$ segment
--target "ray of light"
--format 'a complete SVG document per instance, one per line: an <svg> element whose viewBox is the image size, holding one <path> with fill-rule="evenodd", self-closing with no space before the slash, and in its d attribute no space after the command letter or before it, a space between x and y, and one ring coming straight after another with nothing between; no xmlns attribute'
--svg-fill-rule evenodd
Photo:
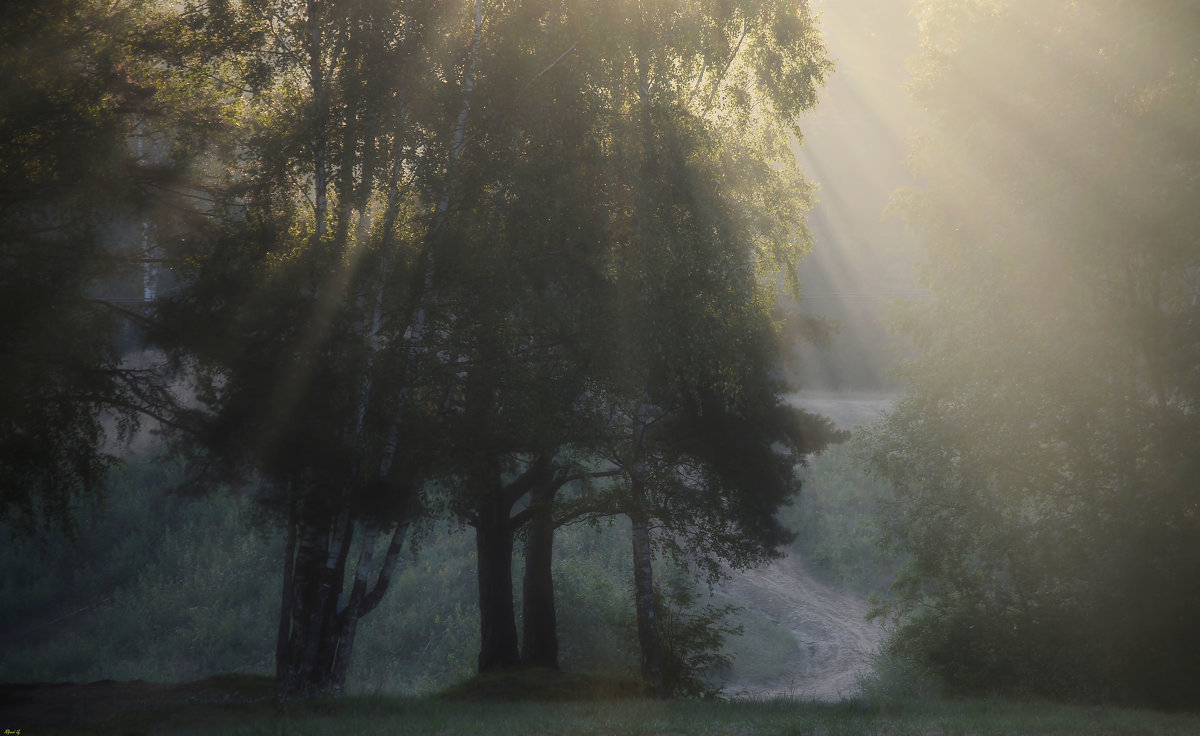
<svg viewBox="0 0 1200 736"><path fill-rule="evenodd" d="M904 0L818 0L813 7L820 15L823 33L837 66L813 113L800 122L806 139L796 154L806 177L820 186L809 222L815 237L814 249L799 269L805 292L795 310L833 320L841 330L827 349L801 344L794 353L801 386L822 389L880 390L886 386L888 357L883 316L889 299L916 292L911 250L901 220L883 215L893 191L909 181L904 161L909 134L917 119L905 90L907 58L916 52L916 26Z"/></svg>

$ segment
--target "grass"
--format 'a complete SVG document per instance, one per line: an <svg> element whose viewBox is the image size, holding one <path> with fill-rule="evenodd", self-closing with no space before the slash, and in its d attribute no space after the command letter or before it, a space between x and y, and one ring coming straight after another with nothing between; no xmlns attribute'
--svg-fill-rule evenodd
<svg viewBox="0 0 1200 736"><path fill-rule="evenodd" d="M762 702L608 700L583 702L511 702L451 701L436 698L394 699L371 697L278 708L274 706L195 706L120 720L90 732L96 734L143 732L171 734L307 734L326 736L393 733L486 736L542 734L739 734L822 735L879 734L963 735L968 734L1139 734L1200 734L1200 717L1109 709L986 701L924 703L900 709L882 709L856 703L834 705L778 701Z"/></svg>
<svg viewBox="0 0 1200 736"><path fill-rule="evenodd" d="M478 675L444 690L438 697L449 700L494 702L498 701L519 702L534 700L544 702L586 701L636 699L642 693L639 682L627 679L566 672L542 668L523 668L513 671Z"/></svg>
<svg viewBox="0 0 1200 736"><path fill-rule="evenodd" d="M743 625L743 635L726 639L725 649L732 659L728 680L738 681L766 682L788 677L791 659L799 649L799 645L790 631L753 610L743 609L732 616L732 623Z"/></svg>
<svg viewBox="0 0 1200 736"><path fill-rule="evenodd" d="M1038 735L1139 736L1200 733L1200 715L997 700L814 703L785 700L735 701L652 701L637 697L595 697L625 688L627 684L574 675L539 672L512 677L482 677L437 696L424 698L369 696L276 705L266 694L270 679L249 677L215 678L179 686L140 683L104 683L76 686L79 691L99 688L105 697L124 696L128 705L118 716L79 721L80 725L25 726L10 719L18 713L0 708L0 728L34 734L204 734L350 736L377 734L490 736L636 734L839 736L863 735L980 736ZM512 700L519 692L546 698L585 698L574 700ZM58 696L77 702L80 691ZM0 692L1 707L9 693Z"/></svg>

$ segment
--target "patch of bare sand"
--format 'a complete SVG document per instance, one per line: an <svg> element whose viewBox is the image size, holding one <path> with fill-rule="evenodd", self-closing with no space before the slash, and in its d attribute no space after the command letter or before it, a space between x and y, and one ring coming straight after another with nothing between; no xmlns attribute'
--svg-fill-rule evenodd
<svg viewBox="0 0 1200 736"><path fill-rule="evenodd" d="M788 395L787 400L793 405L805 410L828 417L839 429L852 430L861 425L876 422L893 409L899 395L886 393L875 394L869 393L845 393L814 391L802 391Z"/></svg>

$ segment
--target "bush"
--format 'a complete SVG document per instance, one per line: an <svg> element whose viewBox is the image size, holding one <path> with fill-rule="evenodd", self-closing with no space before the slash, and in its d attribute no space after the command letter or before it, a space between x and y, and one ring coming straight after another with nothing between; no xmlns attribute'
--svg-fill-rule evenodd
<svg viewBox="0 0 1200 736"><path fill-rule="evenodd" d="M0 527L7 551L0 567L0 609L7 635L1 640L0 681L128 679L188 680L220 672L267 672L271 669L274 625L277 617L280 542L248 528L249 503L221 490L203 498L185 498L172 492L182 477L181 467L170 461L141 458L108 474L103 502L77 509L78 534L47 533L36 539L18 537L8 528Z"/></svg>
<svg viewBox="0 0 1200 736"><path fill-rule="evenodd" d="M829 447L798 471L802 482L802 491L796 502L781 513L781 520L798 535L791 552L798 554L812 573L826 582L865 595L884 593L897 575L900 564L884 552L878 543L880 518L884 505L892 495L892 485L868 472L862 459L859 440L853 439L846 443Z"/></svg>
<svg viewBox="0 0 1200 736"><path fill-rule="evenodd" d="M731 617L742 609L732 604L717 605L706 601L697 584L687 571L671 565L666 569L661 582L655 584L655 603L663 661L663 678L666 695L674 697L715 697L720 691L719 678L728 672L732 658L725 645L728 635L739 636L745 631L741 625L730 621ZM630 643L637 647L636 622L631 627Z"/></svg>

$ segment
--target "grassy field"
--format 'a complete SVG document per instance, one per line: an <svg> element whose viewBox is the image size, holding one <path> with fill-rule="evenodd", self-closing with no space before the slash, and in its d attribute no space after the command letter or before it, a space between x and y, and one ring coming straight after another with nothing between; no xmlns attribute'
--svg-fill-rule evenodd
<svg viewBox="0 0 1200 736"><path fill-rule="evenodd" d="M106 725L79 729L79 733L244 734L308 734L319 736L374 734L502 735L555 734L699 734L725 735L772 734L886 734L890 735L1025 734L1200 734L1200 717L1107 709L981 701L957 703L924 703L910 707L879 708L854 703L835 705L786 702L650 702L646 701L546 702L456 702L433 699L358 698L343 702L311 704L282 709L271 706L183 706L123 717Z"/></svg>
<svg viewBox="0 0 1200 736"><path fill-rule="evenodd" d="M995 700L929 701L884 704L855 701L833 704L788 701L684 701L656 702L635 698L562 701L467 700L444 697L409 698L355 697L280 706L270 701L267 678L218 678L179 686L144 683L100 683L76 686L73 692L57 685L40 694L61 699L62 705L52 713L10 707L31 695L8 688L0 689L0 729L35 736L51 733L92 734L242 734L326 736L384 734L467 736L550 734L701 734L746 736L756 734L802 735L899 735L1122 734L1200 734L1200 714L1182 714ZM48 716L40 725L18 722Z"/></svg>

